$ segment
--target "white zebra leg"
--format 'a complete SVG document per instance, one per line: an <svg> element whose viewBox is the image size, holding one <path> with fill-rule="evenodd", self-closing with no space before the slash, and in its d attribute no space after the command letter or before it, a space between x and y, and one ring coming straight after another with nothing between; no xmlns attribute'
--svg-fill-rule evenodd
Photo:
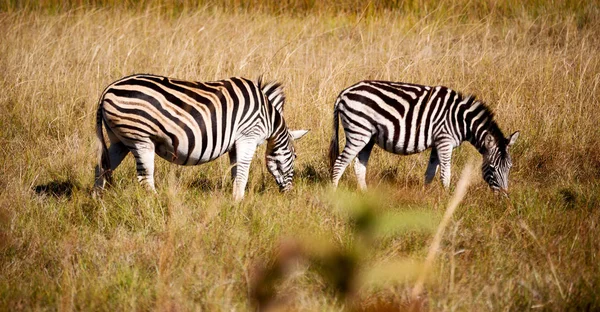
<svg viewBox="0 0 600 312"><path fill-rule="evenodd" d="M155 159L154 145L149 143L149 144L141 146L137 146L132 152L135 158L136 162L137 178L139 183L146 188L156 193L154 181L154 157Z"/></svg>
<svg viewBox="0 0 600 312"><path fill-rule="evenodd" d="M440 163L437 153L436 147L432 147L429 162L426 170L425 177L425 184L430 184L434 178Z"/></svg>
<svg viewBox="0 0 600 312"><path fill-rule="evenodd" d="M354 164L355 173L357 178L357 182L358 186L361 191L366 191L367 187L366 182L366 163L361 162L358 158L356 158Z"/></svg>
<svg viewBox="0 0 600 312"><path fill-rule="evenodd" d="M451 179L451 164L452 146L448 144L449 145L444 145L437 148L437 152L440 165L440 175L442 183L445 189L449 188Z"/></svg>
<svg viewBox="0 0 600 312"><path fill-rule="evenodd" d="M245 189L248 179L249 170L251 162L257 147L256 141L252 140L248 141L237 142L235 147L236 151L236 175L233 184L233 198L235 202L239 201L243 199L245 193Z"/></svg>
<svg viewBox="0 0 600 312"><path fill-rule="evenodd" d="M360 191L366 191L367 187L366 182L366 174L368 161L374 144L374 140L371 140L359 153L355 161L354 166L358 184Z"/></svg>

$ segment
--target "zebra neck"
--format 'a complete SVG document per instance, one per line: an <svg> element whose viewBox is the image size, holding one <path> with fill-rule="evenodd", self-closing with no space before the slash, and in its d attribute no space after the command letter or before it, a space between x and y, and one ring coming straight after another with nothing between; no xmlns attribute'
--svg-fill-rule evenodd
<svg viewBox="0 0 600 312"><path fill-rule="evenodd" d="M268 151L278 150L282 148L287 147L290 143L286 124L284 120L282 115L277 111L273 111L271 128L272 130L268 138Z"/></svg>
<svg viewBox="0 0 600 312"><path fill-rule="evenodd" d="M476 101L471 107L470 109L465 110L463 117L464 126L460 128L466 129L463 134L464 140L468 141L482 154L486 153L487 149L485 143L485 138L488 133L495 138L496 142L500 142L504 137L496 122L494 121L493 114L486 105L478 101Z"/></svg>

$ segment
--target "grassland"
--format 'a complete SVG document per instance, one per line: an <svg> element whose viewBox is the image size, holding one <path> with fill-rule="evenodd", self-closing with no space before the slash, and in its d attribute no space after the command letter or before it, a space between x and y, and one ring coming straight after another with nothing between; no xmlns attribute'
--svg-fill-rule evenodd
<svg viewBox="0 0 600 312"><path fill-rule="evenodd" d="M522 134L512 152L515 165L510 178L510 200L494 196L478 176L451 221L418 306L425 310L600 310L600 114L600 36L600 14L594 2L492 1L452 1L436 7L433 1L405 1L398 7L375 1L361 7L345 1L346 7L318 6L318 2L289 2L290 9L276 11L269 0L258 10L234 1L228 8L204 4L171 6L158 2L111 8L110 2L71 2L66 8L48 0L39 6L3 1L0 20L0 310L252 310L252 288L262 263L273 264L289 245L299 244L318 254L338 253L351 255L358 278L348 301L337 295L321 272L333 267L305 260L273 287L285 309L308 311L349 309L366 310L387 306L406 309L415 274L419 271L436 227L454 190L444 191L439 182L425 188L422 181L428 154L400 157L375 149L366 177L372 190L363 195L352 194L357 186L351 169L344 176L339 193L329 191L326 151L331 133L331 110L338 91L361 79L381 79L445 85L483 99L492 107L505 134L519 129ZM96 154L94 123L98 95L107 84L127 74L140 72L160 74L193 80L213 80L236 75L281 80L288 99L285 114L291 128L311 128L311 134L297 144L298 156L295 189L282 195L264 167L264 146L255 157L245 201L233 204L226 158L198 167L179 167L158 159L156 176L158 195L152 196L137 185L131 155L115 173L116 185L97 200L90 197ZM455 151L453 185L469 159L481 160L476 151L467 143ZM367 235L353 212L389 225L395 231Z"/></svg>

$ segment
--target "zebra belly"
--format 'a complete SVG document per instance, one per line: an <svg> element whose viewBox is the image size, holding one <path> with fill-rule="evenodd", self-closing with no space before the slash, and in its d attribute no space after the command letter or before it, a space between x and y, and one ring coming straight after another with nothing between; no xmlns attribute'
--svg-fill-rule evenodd
<svg viewBox="0 0 600 312"><path fill-rule="evenodd" d="M176 154L173 145L167 142L155 142L155 151L157 155L166 160L172 163L180 165L196 165L206 163L214 160L218 158L227 152L232 147L230 146L221 151L217 152L209 153L204 153L209 155L205 155L202 157L198 157L197 153L193 153L188 156L188 150L184 147L178 147Z"/></svg>
<svg viewBox="0 0 600 312"><path fill-rule="evenodd" d="M402 155L407 155L416 154L422 152L431 146L409 146L406 148L404 147L403 142L393 142L390 139L377 136L376 139L376 144L383 149L391 153Z"/></svg>

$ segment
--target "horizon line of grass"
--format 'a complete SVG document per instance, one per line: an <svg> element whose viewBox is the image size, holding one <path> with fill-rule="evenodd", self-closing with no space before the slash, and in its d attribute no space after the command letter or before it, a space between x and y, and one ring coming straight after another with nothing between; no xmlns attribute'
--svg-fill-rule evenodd
<svg viewBox="0 0 600 312"><path fill-rule="evenodd" d="M310 14L333 15L341 14L365 17L372 17L384 12L397 12L401 14L414 15L421 17L430 16L444 18L451 16L456 17L460 20L467 20L489 18L503 19L527 16L535 18L540 16L553 15L559 16L570 15L575 16L578 27L583 27L596 20L600 14L600 10L595 6L593 1L561 0L555 1L533 0L506 0L502 1L492 0L482 1L460 0L441 1L433 0L373 0L367 1L351 0L329 1L303 0L288 0L283 2L278 0L181 0L177 1L163 0L45 0L38 1L29 0L1 0L0 5L0 12L31 11L40 11L53 14L85 9L98 9L107 8L140 12L151 10L158 10L163 13L174 16L199 10L216 9L231 13L240 13L257 12L280 15L303 15Z"/></svg>

